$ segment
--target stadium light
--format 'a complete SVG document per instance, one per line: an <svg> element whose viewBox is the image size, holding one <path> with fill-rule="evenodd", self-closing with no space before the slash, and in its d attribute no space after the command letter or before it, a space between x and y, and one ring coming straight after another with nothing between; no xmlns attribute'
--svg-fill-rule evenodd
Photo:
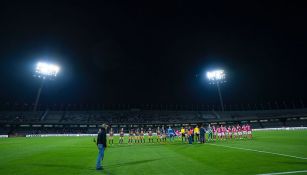
<svg viewBox="0 0 307 175"><path fill-rule="evenodd" d="M222 96L220 88L220 84L224 83L226 82L226 78L225 71L221 69L216 69L218 70L208 71L206 74L207 79L209 80L209 84L216 84L217 86L218 91L219 95L220 102L222 111L224 111L224 108Z"/></svg>
<svg viewBox="0 0 307 175"><path fill-rule="evenodd" d="M223 83L225 82L225 71L223 70L215 70L213 71L208 71L206 74L207 77L210 83L210 84L214 84Z"/></svg>
<svg viewBox="0 0 307 175"><path fill-rule="evenodd" d="M59 73L60 69L61 68L57 65L44 62L38 62L36 65L35 70L34 77L36 77L40 79L42 79L41 84L38 90L34 106L34 111L36 111L40 96L45 80L49 79L50 80L54 80L58 73Z"/></svg>
<svg viewBox="0 0 307 175"><path fill-rule="evenodd" d="M47 79L45 78L54 79L52 78L56 77L60 70L60 67L54 64L51 64L42 62L38 62L36 65L35 74L38 78Z"/></svg>

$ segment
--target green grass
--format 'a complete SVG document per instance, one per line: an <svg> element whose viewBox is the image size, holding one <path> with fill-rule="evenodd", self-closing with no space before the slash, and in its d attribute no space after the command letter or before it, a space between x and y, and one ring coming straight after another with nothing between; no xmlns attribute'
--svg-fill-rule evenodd
<svg viewBox="0 0 307 175"><path fill-rule="evenodd" d="M0 175L24 174L35 175L49 175L82 174L86 175L97 174L123 174L127 175L144 174L173 174L177 175L184 174L252 174L307 170L307 159L302 159L271 154L231 148L224 146L253 149L307 158L307 130L298 130L296 131L262 131L254 132L254 138L250 140L224 141L211 144L192 144L194 145L183 144L179 141L171 144L154 144L120 145L116 144L109 146L106 151L103 163L105 170L101 171L95 171L95 162L97 154L97 150L96 146L93 142L93 137L59 137L37 138L10 138L0 139ZM117 137L115 140L117 144Z"/></svg>

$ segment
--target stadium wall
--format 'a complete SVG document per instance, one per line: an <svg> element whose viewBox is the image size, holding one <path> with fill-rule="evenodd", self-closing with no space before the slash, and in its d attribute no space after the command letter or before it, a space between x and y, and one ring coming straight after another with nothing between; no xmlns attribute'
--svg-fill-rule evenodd
<svg viewBox="0 0 307 175"><path fill-rule="evenodd" d="M29 134L31 135L26 135L26 137L61 137L65 136L72 137L79 137L88 136L92 136L96 137L98 135L96 134L35 134L33 135ZM283 130L289 130L287 131L294 130L307 130L307 127L287 127L283 128L269 128L257 129L253 129L253 131L268 131L272 130L270 131ZM119 136L119 134L114 134L114 136ZM125 136L129 136L129 134L125 134ZM155 133L153 133L153 135L158 135ZM147 136L147 134L143 134L146 136ZM108 134L107 134L108 136L110 135Z"/></svg>

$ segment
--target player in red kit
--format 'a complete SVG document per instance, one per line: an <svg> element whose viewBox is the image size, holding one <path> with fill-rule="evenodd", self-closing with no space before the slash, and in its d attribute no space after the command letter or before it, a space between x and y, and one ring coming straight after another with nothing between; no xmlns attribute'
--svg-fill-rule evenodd
<svg viewBox="0 0 307 175"><path fill-rule="evenodd" d="M242 127L243 138L247 138L247 133L246 126L244 124Z"/></svg>
<svg viewBox="0 0 307 175"><path fill-rule="evenodd" d="M217 127L217 129L216 130L218 135L217 140L221 140L222 136L222 132L221 127Z"/></svg>
<svg viewBox="0 0 307 175"><path fill-rule="evenodd" d="M242 139L242 129L240 125L238 123L237 128L238 137L241 139Z"/></svg>
<svg viewBox="0 0 307 175"><path fill-rule="evenodd" d="M230 140L232 138L232 134L231 130L232 132L230 124L227 129L228 140L229 138Z"/></svg>
<svg viewBox="0 0 307 175"><path fill-rule="evenodd" d="M237 130L235 126L233 126L232 129L232 133L233 139L236 139L237 137Z"/></svg>
<svg viewBox="0 0 307 175"><path fill-rule="evenodd" d="M246 130L247 128L247 133L249 138L252 139L252 130L250 125L248 124L247 123Z"/></svg>
<svg viewBox="0 0 307 175"><path fill-rule="evenodd" d="M225 127L221 125L221 131L222 139L225 140L226 140L226 127Z"/></svg>
<svg viewBox="0 0 307 175"><path fill-rule="evenodd" d="M216 134L217 136L217 131L215 126L213 125L212 129L213 133L213 139L216 140L217 139Z"/></svg>
<svg viewBox="0 0 307 175"><path fill-rule="evenodd" d="M123 144L124 140L124 129L122 128L121 127L120 134L119 144Z"/></svg>

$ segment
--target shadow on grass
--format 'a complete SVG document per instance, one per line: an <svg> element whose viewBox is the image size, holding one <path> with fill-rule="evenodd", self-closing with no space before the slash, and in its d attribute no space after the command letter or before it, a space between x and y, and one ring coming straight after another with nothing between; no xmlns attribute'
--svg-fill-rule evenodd
<svg viewBox="0 0 307 175"><path fill-rule="evenodd" d="M31 165L40 167L49 168L47 167L52 168L63 168L78 169L84 169L84 166L76 165L59 164L44 163L34 163L36 164L31 164Z"/></svg>
<svg viewBox="0 0 307 175"><path fill-rule="evenodd" d="M289 164L294 165L306 165L307 167L307 162L299 162L295 161L297 162L294 161L292 162L279 162L277 163L287 164L291 165Z"/></svg>
<svg viewBox="0 0 307 175"><path fill-rule="evenodd" d="M144 144L134 144L128 145L130 144L126 144L118 145L120 144L114 145L108 146L107 150L108 149L120 148L129 147L134 148L140 146L151 147L155 147L167 145L172 145L170 144L150 144L146 143Z"/></svg>
<svg viewBox="0 0 307 175"><path fill-rule="evenodd" d="M43 163L34 163L36 164L31 164L31 165L44 168L61 168L66 169L64 168L73 169L77 169L82 170L87 169L84 166L80 165L75 165L61 164ZM125 162L115 163L117 164L104 165L104 167L108 169L111 168L115 168L124 166L128 166L133 165L142 164L159 160L161 159L148 159L146 160L141 160ZM93 170L95 169L91 168L89 169Z"/></svg>
<svg viewBox="0 0 307 175"><path fill-rule="evenodd" d="M85 171L89 173L90 174L99 174L114 175L114 173L109 171L109 167L103 170L96 170L95 166L89 168L89 167L80 166L76 165L67 165L59 164L41 163L35 163L37 164L32 164L30 165L37 166L43 168L59 168L63 169L63 172L65 172L65 169L73 169L81 172ZM117 166L113 165L111 166L110 167L110 168L115 167ZM120 166L119 164L118 166Z"/></svg>
<svg viewBox="0 0 307 175"><path fill-rule="evenodd" d="M115 168L125 166L133 165L142 164L155 161L159 160L161 159L148 159L146 160L139 160L135 161L123 162L117 163L115 164L105 165L106 168Z"/></svg>

